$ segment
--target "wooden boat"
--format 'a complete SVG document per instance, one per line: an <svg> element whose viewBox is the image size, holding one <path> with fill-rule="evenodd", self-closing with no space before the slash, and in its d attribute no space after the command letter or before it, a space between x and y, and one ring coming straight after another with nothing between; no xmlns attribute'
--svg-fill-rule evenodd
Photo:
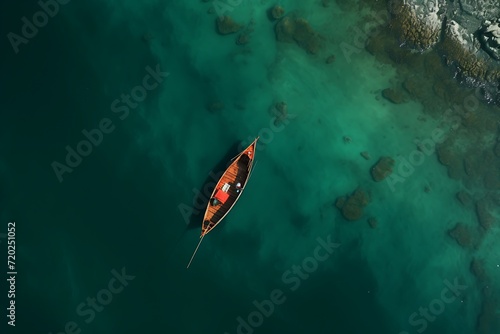
<svg viewBox="0 0 500 334"><path fill-rule="evenodd" d="M251 144L231 160L232 162L228 167L219 180L210 197L203 219L201 230L200 240L187 266L189 267L204 237L220 223L232 209L241 195L251 174L254 164L256 145L259 138L258 136Z"/></svg>

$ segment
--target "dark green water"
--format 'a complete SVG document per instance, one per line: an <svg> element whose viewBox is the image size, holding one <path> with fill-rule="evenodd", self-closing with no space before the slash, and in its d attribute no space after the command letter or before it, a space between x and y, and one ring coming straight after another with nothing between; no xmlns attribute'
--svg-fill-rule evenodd
<svg viewBox="0 0 500 334"><path fill-rule="evenodd" d="M2 37L0 148L0 233L5 233L8 221L16 221L16 327L5 326L8 333L221 333L421 333L474 333L482 296L468 267L471 256L445 235L458 219L474 220L474 211L459 207L453 195L462 186L447 177L444 168L431 156L397 189L373 182L368 171L373 162L360 158L359 151L369 151L372 156L408 154L414 149L413 136L429 137L436 124L414 125L422 107L414 101L397 107L375 98L374 92L386 87L395 78L395 69L378 63L363 50L347 60L339 47L340 42L352 42L348 30L357 24L357 13L342 11L333 4L325 10L316 2L281 1L284 8L293 9L323 31L330 31L326 52L337 54L335 64L329 67L319 58L308 55L294 44L276 44L272 24L263 13L273 2L244 1L230 12L239 21L255 20L250 45L236 46L233 36L217 36L214 27L215 14L206 13L212 3L159 1L72 1L59 7L59 12L15 53L8 37ZM198 241L200 220L196 207L211 172L218 174L240 146L260 134L261 138L255 171L244 195L222 225L206 237L189 271L185 267ZM347 223L333 206L334 200L359 186L369 189L373 197L363 219L355 223ZM33 0L14 4L1 3L2 36L9 32L20 34L23 16L32 17L41 7ZM442 290L457 279L466 286L457 297L434 305L446 305L430 320L412 314L442 298ZM109 132L95 136L89 154L67 168L67 147L76 151L85 134L100 126ZM278 101L286 101L290 117L277 128L268 108ZM120 99L132 93L146 93L135 103ZM373 231L365 222L369 216L376 216L380 225ZM225 108L208 112L206 105L220 100ZM420 190L427 181L435 186L429 195ZM488 263L493 276L497 259L492 256ZM342 136L352 137L352 143L344 144ZM6 253L5 241L1 243L2 254ZM240 329L240 317L247 323ZM336 246L328 249L328 239Z"/></svg>

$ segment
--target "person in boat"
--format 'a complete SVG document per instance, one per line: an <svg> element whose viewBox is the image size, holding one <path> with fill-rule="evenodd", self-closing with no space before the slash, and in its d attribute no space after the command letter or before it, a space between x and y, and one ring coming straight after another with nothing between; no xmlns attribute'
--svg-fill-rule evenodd
<svg viewBox="0 0 500 334"><path fill-rule="evenodd" d="M241 191L242 187L240 182L238 182L235 187L236 188L236 192L239 193Z"/></svg>

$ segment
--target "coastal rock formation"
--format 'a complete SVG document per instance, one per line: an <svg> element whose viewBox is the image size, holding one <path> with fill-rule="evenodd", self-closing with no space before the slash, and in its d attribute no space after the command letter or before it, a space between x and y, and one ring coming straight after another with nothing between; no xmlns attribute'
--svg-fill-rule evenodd
<svg viewBox="0 0 500 334"><path fill-rule="evenodd" d="M395 162L391 157L381 157L378 161L371 169L371 174L374 181L379 182L386 178L387 177L392 173Z"/></svg>
<svg viewBox="0 0 500 334"><path fill-rule="evenodd" d="M457 73L460 80L469 79L482 82L486 84L485 88L482 93L488 98L500 103L500 88L497 83L500 78L500 9L498 2L487 0L458 0L454 1L440 0L433 1L423 0L388 0L391 17L390 26L395 35L399 45L419 51L434 48L441 54L445 56L444 61ZM387 55L392 58L388 51L386 51Z"/></svg>
<svg viewBox="0 0 500 334"><path fill-rule="evenodd" d="M393 21L393 26L399 34L399 40L417 49L422 50L428 49L438 42L443 18L444 10L446 7L446 1L430 2L423 4L413 1L393 0L391 3L392 7Z"/></svg>
<svg viewBox="0 0 500 334"><path fill-rule="evenodd" d="M448 21L446 26L443 40L440 46L442 51L447 57L449 62L453 61L456 65L457 69L463 76L477 78L481 80L485 80L489 74L488 64L481 58L477 57L476 53L480 48L479 42L474 38L473 34L469 33L464 27L460 26L458 22L451 20Z"/></svg>
<svg viewBox="0 0 500 334"><path fill-rule="evenodd" d="M284 17L276 24L275 32L277 40L281 42L289 42L287 43L295 42L310 54L315 54L319 51L320 45L320 38L305 19L300 18Z"/></svg>
<svg viewBox="0 0 500 334"><path fill-rule="evenodd" d="M227 16L219 16L216 20L216 25L218 33L224 35L235 33L239 31L242 27L242 26L234 21L231 17Z"/></svg>
<svg viewBox="0 0 500 334"><path fill-rule="evenodd" d="M500 18L493 21L485 20L481 27L478 31L477 34L482 47L490 56L496 60L500 60Z"/></svg>
<svg viewBox="0 0 500 334"><path fill-rule="evenodd" d="M385 88L387 89L382 90L382 96L387 100L395 104L400 104L406 102L406 100L404 96L402 91L390 88Z"/></svg>
<svg viewBox="0 0 500 334"><path fill-rule="evenodd" d="M343 216L346 220L353 221L360 219L362 216L364 207L369 203L370 199L367 193L360 189L356 189L351 195L340 197L337 200L335 204L336 206L341 212Z"/></svg>

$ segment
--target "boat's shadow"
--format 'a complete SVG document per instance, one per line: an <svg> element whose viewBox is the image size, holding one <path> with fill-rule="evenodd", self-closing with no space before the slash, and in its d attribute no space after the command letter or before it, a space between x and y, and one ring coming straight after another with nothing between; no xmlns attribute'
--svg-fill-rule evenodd
<svg viewBox="0 0 500 334"><path fill-rule="evenodd" d="M217 165L209 172L207 176L196 195L193 203L197 203L198 207L202 208L201 210L197 210L197 208L193 208L192 214L190 215L189 220L187 227L188 230L195 229L200 229L202 221L209 198L214 188L213 187L217 183L219 178L229 165L231 162L230 160L238 154L240 153L240 147L241 141L236 141L221 159ZM209 183L214 185L211 187L207 187ZM214 174L218 178L214 180Z"/></svg>

